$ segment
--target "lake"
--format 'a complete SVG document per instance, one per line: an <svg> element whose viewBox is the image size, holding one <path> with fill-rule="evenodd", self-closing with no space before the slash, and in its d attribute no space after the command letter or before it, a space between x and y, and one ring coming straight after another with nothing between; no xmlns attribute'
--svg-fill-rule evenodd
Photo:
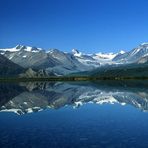
<svg viewBox="0 0 148 148"><path fill-rule="evenodd" d="M144 148L148 147L148 81L137 81L129 80L127 81L108 81L86 82L38 82L0 83L0 148L77 148Z"/></svg>

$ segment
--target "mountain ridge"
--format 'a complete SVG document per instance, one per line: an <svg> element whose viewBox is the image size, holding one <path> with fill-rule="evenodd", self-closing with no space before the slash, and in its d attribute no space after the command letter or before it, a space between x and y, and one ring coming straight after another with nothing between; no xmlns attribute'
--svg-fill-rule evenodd
<svg viewBox="0 0 148 148"><path fill-rule="evenodd" d="M53 49L45 50L41 48L19 45L13 48L4 49L0 49L0 54L12 62L16 64L25 69L35 69L38 71L44 70L45 72L46 73L53 74L58 76L63 75L68 75L74 73L87 72L85 71L92 72L98 70L104 69L107 70L112 68L113 67L118 67L122 66L123 68L127 66L128 67L132 65L135 66L135 64L138 66L142 66L139 64L144 64L148 63L148 43L142 43L136 48L132 49L132 50L127 52L123 51L121 51L118 53L103 53L87 54L83 53L76 49L72 49L72 52L67 53L59 50L57 49Z"/></svg>
<svg viewBox="0 0 148 148"><path fill-rule="evenodd" d="M85 71L88 70L92 70L101 65L99 64L102 64L110 62L111 58L109 57L104 58L103 55L106 55L101 53L99 58L94 58L94 55L83 54L81 53L77 50L76 49L69 53L66 53L57 49L51 49L47 50L47 51L40 48L32 47L28 46L18 45L16 47L12 48L4 49L0 49L0 54L4 55L6 57L13 62L23 67L23 68L27 68L44 69L50 73L51 71L56 73L60 75L63 75L75 72Z"/></svg>

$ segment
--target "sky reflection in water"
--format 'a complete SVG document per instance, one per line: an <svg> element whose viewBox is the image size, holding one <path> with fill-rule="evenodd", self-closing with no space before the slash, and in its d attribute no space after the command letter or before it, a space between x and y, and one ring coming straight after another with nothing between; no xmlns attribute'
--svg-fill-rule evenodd
<svg viewBox="0 0 148 148"><path fill-rule="evenodd" d="M148 146L148 130L147 126L148 120L147 106L148 99L147 82L139 81L129 81L125 82L117 81L109 81L101 82L102 81L96 83L86 82L60 83L62 82L52 83L27 83L15 84L1 83L0 88L0 144L1 148L13 147L15 148L19 147L54 148L66 148L81 147L96 148L100 147L109 148L131 147L136 148L144 148Z"/></svg>

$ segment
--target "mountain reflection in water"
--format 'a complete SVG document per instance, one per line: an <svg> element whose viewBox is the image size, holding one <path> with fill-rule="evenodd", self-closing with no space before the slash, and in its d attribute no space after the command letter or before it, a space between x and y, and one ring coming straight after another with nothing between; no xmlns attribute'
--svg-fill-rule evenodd
<svg viewBox="0 0 148 148"><path fill-rule="evenodd" d="M94 83L90 82L46 82L10 83L1 83L0 86L0 148L75 148L147 148L148 146L148 92L148 85L147 81L99 81Z"/></svg>
<svg viewBox="0 0 148 148"><path fill-rule="evenodd" d="M22 82L18 84L16 83L0 83L0 111L2 112L6 111L14 112L20 115L28 113L36 112L44 110L48 108L58 109L67 106L71 106L74 108L76 108L87 103L94 103L99 105L104 104L115 104L115 103L123 105L130 105L138 108L143 111L148 111L148 86L147 81L134 81L131 80L127 81L99 81L94 83L90 82Z"/></svg>

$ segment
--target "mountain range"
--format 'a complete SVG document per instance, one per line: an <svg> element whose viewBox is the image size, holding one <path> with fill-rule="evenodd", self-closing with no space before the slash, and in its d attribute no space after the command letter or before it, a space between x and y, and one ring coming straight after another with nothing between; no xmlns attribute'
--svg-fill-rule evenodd
<svg viewBox="0 0 148 148"><path fill-rule="evenodd" d="M90 75L100 76L101 75L111 73L113 70L115 74L120 68L121 73L123 73L123 70L127 72L129 68L130 69L134 68L133 73L135 72L135 68L138 69L142 66L145 69L141 69L147 71L148 67L147 65L148 61L148 43L142 43L136 48L132 49L132 50L127 52L123 51L121 51L118 53L98 53L86 54L82 53L75 49L72 49L72 51L68 53L61 51L57 49L51 49L47 50L35 47L31 47L22 45L17 45L16 47L12 48L0 49L0 68L4 70L0 70L0 76L10 76L33 77L40 77L44 76L47 77L52 75L53 76L58 76L67 75L75 73L79 73L77 74L84 73ZM110 71L108 72L105 71Z"/></svg>

